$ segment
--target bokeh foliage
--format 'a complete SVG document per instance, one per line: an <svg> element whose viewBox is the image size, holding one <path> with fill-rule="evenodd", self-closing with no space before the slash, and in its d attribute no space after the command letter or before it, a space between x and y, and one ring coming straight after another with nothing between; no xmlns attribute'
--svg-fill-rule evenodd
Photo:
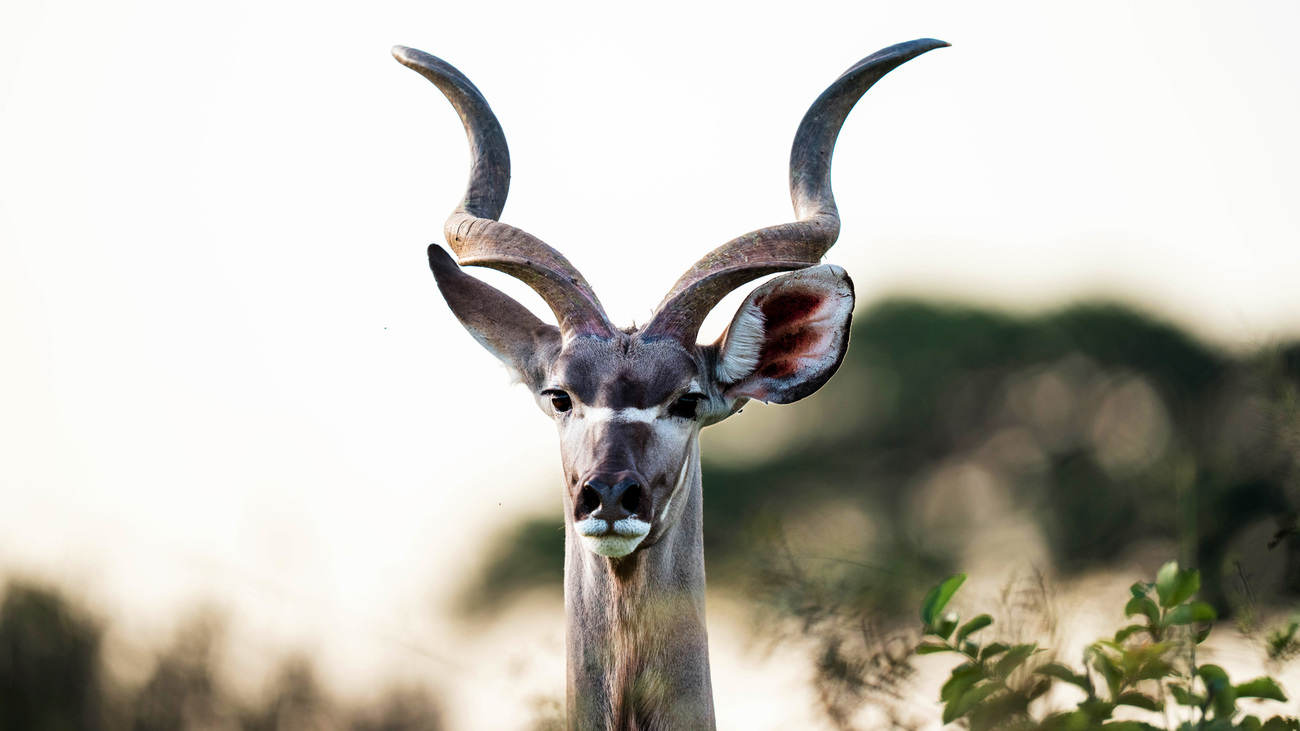
<svg viewBox="0 0 1300 731"><path fill-rule="evenodd" d="M870 541L833 556L841 565L835 590L878 611L901 611L919 598L920 589L947 573L982 526L979 503L991 501L1032 521L1047 544L1054 569L1067 573L1112 563L1138 544L1161 540L1182 549L1184 560L1205 569L1204 599L1228 612L1243 581L1268 588L1265 598L1300 592L1300 542L1295 531L1295 510L1300 498L1300 343L1264 347L1242 354L1216 348L1173 325L1117 303L1084 303L1037 316L1019 316L976 307L898 299L881 302L855 317L850 350L841 370L819 394L786 409L816 433L745 464L712 459L704 449L705 541L711 588L779 587L771 571L790 577L809 559L786 547L784 526L799 516L828 511L857 512L869 522ZM564 537L558 514L524 522L468 591L466 606L475 612L500 605L520 590L561 584ZM777 603L796 616L807 601L777 594Z"/></svg>
<svg viewBox="0 0 1300 731"><path fill-rule="evenodd" d="M183 729L234 731L439 731L445 727L438 702L427 690L413 686L391 688L375 702L359 704L334 698L318 680L311 661L301 657L285 658L258 698L243 698L231 691L230 669L223 663L224 629L219 615L202 611L181 627L170 644L156 654L142 684L126 682L108 672L102 650L106 627L81 604L55 588L25 580L11 580L4 588L0 609L0 731L117 731L177 731Z"/></svg>

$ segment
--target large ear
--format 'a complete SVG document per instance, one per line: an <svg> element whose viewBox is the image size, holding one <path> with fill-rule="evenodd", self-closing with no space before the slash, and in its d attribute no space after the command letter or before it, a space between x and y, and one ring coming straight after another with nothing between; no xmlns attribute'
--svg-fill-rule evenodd
<svg viewBox="0 0 1300 731"><path fill-rule="evenodd" d="M546 377L547 368L561 348L561 336L558 328L541 321L526 308L501 291L463 272L450 255L434 243L428 248L429 262L438 286L447 304L461 323L477 341L507 366L513 377L536 390Z"/></svg>
<svg viewBox="0 0 1300 731"><path fill-rule="evenodd" d="M790 403L810 395L822 386L839 367L847 349L854 298L853 285L846 272L838 266L822 265L801 270L778 277L755 289L741 306L719 342L719 353L715 374L728 399L748 398L777 403Z"/></svg>

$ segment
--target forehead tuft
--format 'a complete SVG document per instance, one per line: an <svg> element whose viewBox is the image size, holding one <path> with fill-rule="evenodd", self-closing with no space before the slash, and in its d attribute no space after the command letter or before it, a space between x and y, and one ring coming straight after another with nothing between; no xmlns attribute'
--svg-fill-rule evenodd
<svg viewBox="0 0 1300 731"><path fill-rule="evenodd" d="M556 380L581 401L589 405L616 408L648 408L661 403L691 382L700 372L694 357L681 345L670 340L643 341L627 335L609 340L587 337L576 338L567 343L556 364Z"/></svg>

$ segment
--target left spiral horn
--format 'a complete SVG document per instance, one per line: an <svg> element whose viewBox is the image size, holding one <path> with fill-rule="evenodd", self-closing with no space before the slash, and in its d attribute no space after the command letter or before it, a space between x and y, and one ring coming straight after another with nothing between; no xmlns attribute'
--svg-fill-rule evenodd
<svg viewBox="0 0 1300 731"><path fill-rule="evenodd" d="M615 331L590 285L576 268L561 253L527 232L499 221L509 189L510 157L502 127L481 92L464 74L443 60L413 48L394 46L392 56L430 81L446 96L461 118L470 146L471 168L465 195L444 226L445 237L461 266L484 266L507 273L535 289L554 313L565 338L583 336L610 337Z"/></svg>

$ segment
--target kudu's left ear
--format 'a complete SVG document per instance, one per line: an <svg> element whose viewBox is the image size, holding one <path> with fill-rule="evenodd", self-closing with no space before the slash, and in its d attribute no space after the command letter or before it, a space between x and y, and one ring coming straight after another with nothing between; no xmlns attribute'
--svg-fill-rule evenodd
<svg viewBox="0 0 1300 731"><path fill-rule="evenodd" d="M750 398L773 403L790 403L810 395L822 386L837 370L847 350L854 297L852 282L845 271L838 266L822 265L801 270L778 277L755 289L741 306L720 341L716 375L728 399Z"/></svg>
<svg viewBox="0 0 1300 731"><path fill-rule="evenodd" d="M505 364L513 377L536 390L546 377L547 369L561 348L561 336L558 328L543 322L515 300L499 290L463 272L447 252L435 244L428 248L429 262L440 291L448 305L460 322L481 345Z"/></svg>

